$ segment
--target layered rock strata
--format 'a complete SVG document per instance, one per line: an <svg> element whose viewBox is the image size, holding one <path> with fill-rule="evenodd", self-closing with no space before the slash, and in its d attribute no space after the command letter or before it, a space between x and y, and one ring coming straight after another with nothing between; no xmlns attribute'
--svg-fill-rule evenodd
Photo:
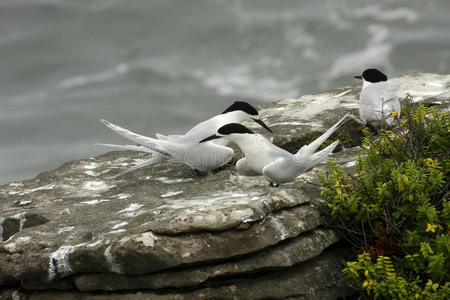
<svg viewBox="0 0 450 300"><path fill-rule="evenodd" d="M234 167L203 177L194 176L188 168L169 161L119 177L114 175L146 158L149 154L126 151L109 153L93 158L68 162L59 168L21 182L13 182L0 187L0 299L247 299L278 298L303 299L334 299L351 293L344 283L340 270L342 261L348 253L337 244L340 238L336 232L326 226L327 219L316 174L326 170L323 164L305 173L295 182L273 189L263 177L239 177ZM324 131L350 110L354 118L341 127L335 136L343 140L341 150L330 157L349 169L355 164L354 148L361 136L356 102L361 86L352 86L319 94L278 101L261 109L262 118L274 129L273 142L287 149L295 150ZM391 80L400 87L399 97L410 93L417 99L432 104L448 105L450 77L431 74L410 74Z"/></svg>

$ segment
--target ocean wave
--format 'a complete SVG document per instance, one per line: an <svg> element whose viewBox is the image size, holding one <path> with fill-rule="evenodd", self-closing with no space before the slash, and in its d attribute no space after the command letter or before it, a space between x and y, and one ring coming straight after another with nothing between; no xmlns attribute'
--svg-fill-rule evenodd
<svg viewBox="0 0 450 300"><path fill-rule="evenodd" d="M122 63L115 66L114 68L100 72L92 74L85 75L81 75L65 79L59 82L57 86L62 89L67 89L98 83L107 81L112 80L129 72L130 68L128 64Z"/></svg>
<svg viewBox="0 0 450 300"><path fill-rule="evenodd" d="M352 15L355 18L366 18L370 17L376 21L383 22L388 22L392 21L401 20L405 21L409 23L416 23L419 19L419 14L413 10L409 8L403 7L392 9L382 9L380 6L373 5L355 10Z"/></svg>
<svg viewBox="0 0 450 300"><path fill-rule="evenodd" d="M239 65L235 66L231 66L219 71L202 71L198 70L193 72L193 76L199 80L203 85L216 91L219 96L235 96L241 98L251 98L263 101L272 101L289 97L297 96L299 92L298 88L299 78L294 76L292 79L284 80L267 75L257 74L253 71L250 65Z"/></svg>
<svg viewBox="0 0 450 300"><path fill-rule="evenodd" d="M386 26L375 24L371 24L367 27L367 31L370 36L366 43L365 48L345 54L335 60L319 84L320 88L327 88L332 81L346 75L353 75L360 74L365 68L374 67L379 67L383 69L388 73L393 73L393 66L390 60L390 56L393 50L393 44L390 40L390 32Z"/></svg>

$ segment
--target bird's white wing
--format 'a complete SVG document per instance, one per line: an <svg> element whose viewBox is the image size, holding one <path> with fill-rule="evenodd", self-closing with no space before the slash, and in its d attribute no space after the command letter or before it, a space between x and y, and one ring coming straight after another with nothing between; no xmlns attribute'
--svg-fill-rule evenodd
<svg viewBox="0 0 450 300"><path fill-rule="evenodd" d="M296 176L295 175L296 171L285 157L279 157L274 161L268 164L263 168L262 173L269 181L274 182L279 184L289 182L295 180Z"/></svg>
<svg viewBox="0 0 450 300"><path fill-rule="evenodd" d="M236 169L240 175L247 176L257 176L261 175L261 174L250 167L247 161L247 158L245 157L240 159L239 159L236 164Z"/></svg>
<svg viewBox="0 0 450 300"><path fill-rule="evenodd" d="M347 114L336 123L324 133L308 145L304 145L295 155L295 159L297 159L300 157L307 157L313 154L327 138L332 135L334 131L342 125L349 114L348 112Z"/></svg>
<svg viewBox="0 0 450 300"><path fill-rule="evenodd" d="M397 95L398 87L388 84L383 91L381 95L381 97L383 101L383 112L386 116L387 115L395 111L399 112L400 114L401 107Z"/></svg>
<svg viewBox="0 0 450 300"><path fill-rule="evenodd" d="M150 153L159 153L147 147L140 145L125 145L111 144L97 143L94 145L116 148L124 150L130 150L143 152Z"/></svg>
<svg viewBox="0 0 450 300"><path fill-rule="evenodd" d="M155 133L156 137L160 140L168 140L173 141L178 139L184 136L182 135L163 135L159 133Z"/></svg>
<svg viewBox="0 0 450 300"><path fill-rule="evenodd" d="M170 156L171 154L164 140L159 140L144 136L138 134L107 121L108 120L101 119L101 122L106 126L118 134L130 140L143 145L153 150Z"/></svg>
<svg viewBox="0 0 450 300"><path fill-rule="evenodd" d="M187 132L186 131L185 135L182 137L190 140L194 140L197 142L216 133L217 130L222 126L230 122L226 119L225 119L223 115L217 115L196 125Z"/></svg>
<svg viewBox="0 0 450 300"><path fill-rule="evenodd" d="M135 165L136 166L131 167L126 170L121 172L114 177L118 177L128 173L139 169L150 165L158 163L161 160L162 156L161 157L158 153L157 155L155 155L148 160L145 160L145 161Z"/></svg>

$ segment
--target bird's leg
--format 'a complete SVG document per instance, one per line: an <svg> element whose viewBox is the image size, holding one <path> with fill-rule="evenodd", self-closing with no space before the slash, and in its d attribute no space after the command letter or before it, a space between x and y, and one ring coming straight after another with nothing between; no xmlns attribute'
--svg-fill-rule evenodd
<svg viewBox="0 0 450 300"><path fill-rule="evenodd" d="M275 188L279 187L279 184L271 182L269 184L270 187L275 187Z"/></svg>
<svg viewBox="0 0 450 300"><path fill-rule="evenodd" d="M213 174L216 174L221 171L226 169L228 166L227 164L224 165L219 167L211 171Z"/></svg>
<svg viewBox="0 0 450 300"><path fill-rule="evenodd" d="M228 164L235 165L236 165L237 162L240 158L239 154L235 153L232 158Z"/></svg>
<svg viewBox="0 0 450 300"><path fill-rule="evenodd" d="M213 170L212 171L213 174L215 174L231 166L237 165L236 164L239 159L239 155L238 154L234 154L232 158L231 158L229 162L228 162L224 165L217 168Z"/></svg>
<svg viewBox="0 0 450 300"><path fill-rule="evenodd" d="M206 172L202 172L196 169L193 169L194 176L201 177L203 177L207 175L207 174Z"/></svg>

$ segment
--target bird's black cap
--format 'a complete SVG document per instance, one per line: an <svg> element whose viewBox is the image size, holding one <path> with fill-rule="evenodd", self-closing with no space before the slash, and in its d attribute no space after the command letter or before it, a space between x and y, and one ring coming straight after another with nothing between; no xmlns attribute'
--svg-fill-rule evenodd
<svg viewBox="0 0 450 300"><path fill-rule="evenodd" d="M388 79L387 75L377 69L371 68L372 69L367 69L359 76L354 76L354 78L360 79L364 79L369 82L374 83L378 82L387 81Z"/></svg>
<svg viewBox="0 0 450 300"><path fill-rule="evenodd" d="M218 133L222 134L223 135L227 135L235 133L243 134L247 133L250 134L254 134L254 132L249 129L245 126L241 124L237 123L231 123L223 126L218 129Z"/></svg>
<svg viewBox="0 0 450 300"><path fill-rule="evenodd" d="M252 106L248 103L243 101L236 101L223 112L223 114L234 111L239 111L237 110L243 111L251 115L257 116L258 114L257 110Z"/></svg>
<svg viewBox="0 0 450 300"><path fill-rule="evenodd" d="M253 134L255 133L243 125L238 123L230 123L223 126L218 129L218 133L222 135L222 136L236 133L241 134ZM212 140L221 138L221 136L213 135L210 136L200 141L199 143L201 143Z"/></svg>

